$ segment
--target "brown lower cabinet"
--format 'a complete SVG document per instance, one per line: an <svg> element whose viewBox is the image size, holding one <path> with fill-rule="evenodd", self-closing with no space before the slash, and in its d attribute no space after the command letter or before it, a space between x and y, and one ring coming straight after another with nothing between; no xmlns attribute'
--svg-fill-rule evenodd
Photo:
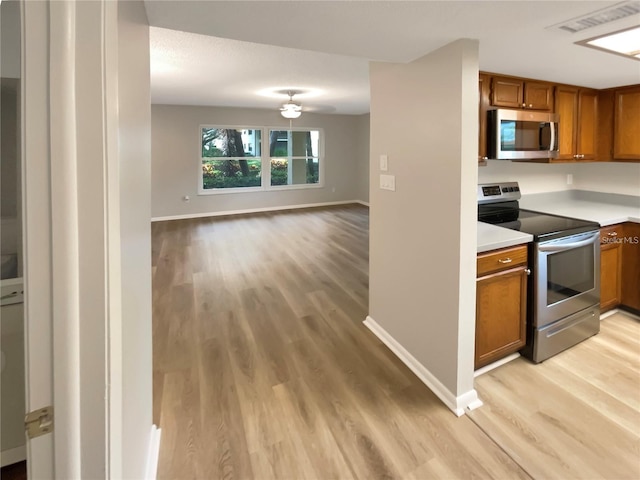
<svg viewBox="0 0 640 480"><path fill-rule="evenodd" d="M621 304L625 307L633 309L636 313L640 312L640 223L627 222L623 226L623 231L624 237L622 245L622 273Z"/></svg>
<svg viewBox="0 0 640 480"><path fill-rule="evenodd" d="M601 262L600 289L600 301L601 311L606 311L616 307L621 304L622 246L621 242L623 238L623 228L622 224L601 228L600 233Z"/></svg>
<svg viewBox="0 0 640 480"><path fill-rule="evenodd" d="M521 246L497 250L477 255L476 329L475 344L475 369L479 368L502 358L521 349L526 343L527 285L527 246Z"/></svg>
<svg viewBox="0 0 640 480"><path fill-rule="evenodd" d="M601 228L601 312L620 306L640 311L640 224L629 222L622 224L613 225Z"/></svg>

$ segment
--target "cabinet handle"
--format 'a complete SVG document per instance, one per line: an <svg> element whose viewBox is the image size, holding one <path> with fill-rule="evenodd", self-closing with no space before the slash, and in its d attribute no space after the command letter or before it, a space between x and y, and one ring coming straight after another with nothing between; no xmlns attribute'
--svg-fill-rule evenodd
<svg viewBox="0 0 640 480"><path fill-rule="evenodd" d="M479 158L482 160L488 160L488 157L487 156L483 156Z"/></svg>
<svg viewBox="0 0 640 480"><path fill-rule="evenodd" d="M574 159L578 159L579 157L579 155L575 154L573 156Z"/></svg>
<svg viewBox="0 0 640 480"><path fill-rule="evenodd" d="M504 259L498 259L498 262L502 264L507 264L512 262L512 260L511 258L508 258Z"/></svg>
<svg viewBox="0 0 640 480"><path fill-rule="evenodd" d="M525 272L528 277L531 273L531 270L528 268L527 269L526 267Z"/></svg>
<svg viewBox="0 0 640 480"><path fill-rule="evenodd" d="M522 107L525 108L526 108L526 103L522 103Z"/></svg>
<svg viewBox="0 0 640 480"><path fill-rule="evenodd" d="M609 231L608 236L613 237L615 237L619 234L616 232L610 232Z"/></svg>
<svg viewBox="0 0 640 480"><path fill-rule="evenodd" d="M529 108L532 108L534 106L531 104L529 104Z"/></svg>

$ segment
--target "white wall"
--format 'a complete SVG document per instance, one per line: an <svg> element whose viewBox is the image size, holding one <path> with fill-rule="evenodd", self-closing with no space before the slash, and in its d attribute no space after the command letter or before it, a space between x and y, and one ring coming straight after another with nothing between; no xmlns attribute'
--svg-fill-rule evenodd
<svg viewBox="0 0 640 480"><path fill-rule="evenodd" d="M573 165L568 163L556 164L549 164L503 161L499 160L487 160L487 166L479 167L478 176L478 183L486 183L508 181L518 181L523 194L532 194L553 191L566 190L571 188L567 183L567 174L573 173Z"/></svg>
<svg viewBox="0 0 640 480"><path fill-rule="evenodd" d="M487 166L479 167L478 178L478 183L487 183L503 181L519 181L523 194L530 194L573 189L632 195L640 195L640 163L604 162L567 163L550 164L489 160ZM573 185L567 185L567 174L573 175Z"/></svg>
<svg viewBox="0 0 640 480"><path fill-rule="evenodd" d="M371 83L370 268L369 316L416 359L441 389L435 392L453 409L467 406L457 404L460 399L476 399L473 387L473 363L475 324L475 267L477 155L477 106L478 42L469 40L459 40L408 64L371 63L370 72ZM388 155L388 174L396 176L396 192L378 189L378 159L381 154Z"/></svg>
<svg viewBox="0 0 640 480"><path fill-rule="evenodd" d="M152 105L152 214L153 218L305 204L358 200L358 181L355 168L360 150L361 116L337 115L325 115L305 113L293 122L294 127L323 128L325 135L325 187L282 191L197 195L198 173L200 168L199 135L199 126L203 124L216 124L236 126L265 126L288 127L289 122L281 117L275 106L273 110L185 106ZM181 200L186 194L192 199L188 203Z"/></svg>
<svg viewBox="0 0 640 480"><path fill-rule="evenodd" d="M640 163L605 162L601 163L593 163L575 164L573 169L574 179L573 189L630 195L640 195Z"/></svg>

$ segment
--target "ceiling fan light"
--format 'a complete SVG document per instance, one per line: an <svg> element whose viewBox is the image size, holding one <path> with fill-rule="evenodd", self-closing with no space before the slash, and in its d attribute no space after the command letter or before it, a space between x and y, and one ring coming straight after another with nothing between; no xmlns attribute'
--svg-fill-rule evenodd
<svg viewBox="0 0 640 480"><path fill-rule="evenodd" d="M297 92L289 91L288 94L289 98L288 102L284 104L280 110L282 116L288 119L292 119L300 117L302 108L301 105L297 104L293 101L293 96Z"/></svg>
<svg viewBox="0 0 640 480"><path fill-rule="evenodd" d="M300 117L302 112L298 109L286 108L282 108L281 110L281 114L284 118L293 119Z"/></svg>

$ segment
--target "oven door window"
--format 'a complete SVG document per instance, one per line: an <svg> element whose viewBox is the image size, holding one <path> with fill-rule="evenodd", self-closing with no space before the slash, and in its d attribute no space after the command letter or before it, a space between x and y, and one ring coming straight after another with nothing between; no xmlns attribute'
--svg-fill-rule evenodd
<svg viewBox="0 0 640 480"><path fill-rule="evenodd" d="M576 296L589 291L595 288L594 265L594 254L593 245L585 246L547 255L547 306L549 306Z"/></svg>

